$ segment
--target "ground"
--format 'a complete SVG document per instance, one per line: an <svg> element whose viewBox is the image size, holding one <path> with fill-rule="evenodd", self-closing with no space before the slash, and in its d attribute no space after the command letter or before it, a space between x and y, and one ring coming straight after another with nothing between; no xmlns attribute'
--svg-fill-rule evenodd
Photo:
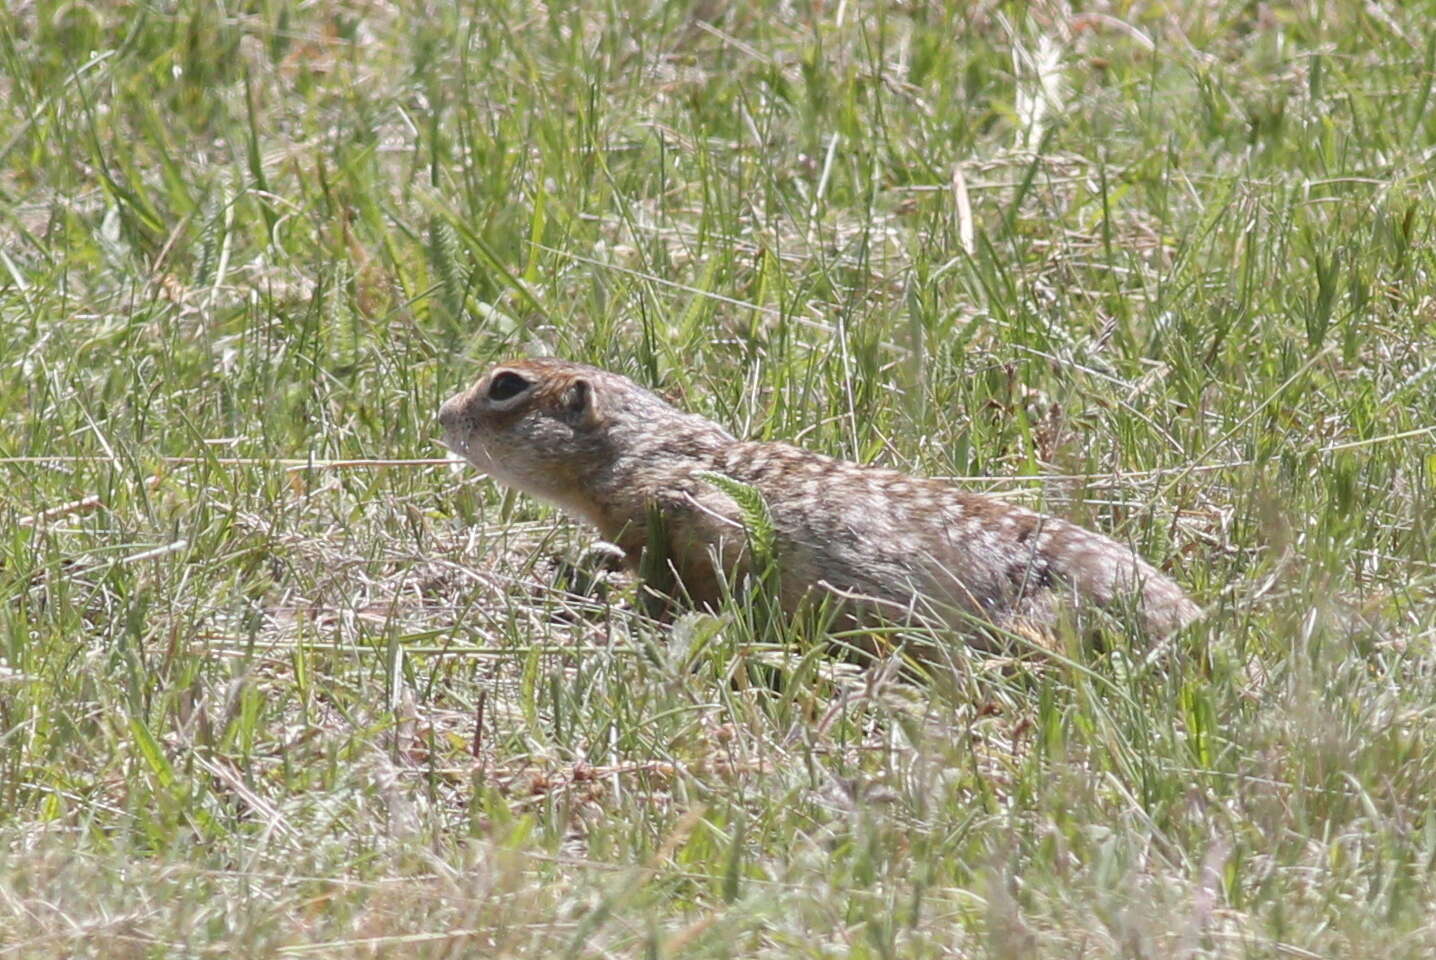
<svg viewBox="0 0 1436 960"><path fill-rule="evenodd" d="M0 957L1430 957L1436 938L1436 261L1433 257L1436 5L1341 2L759 4L450 2L20 3L0 14L0 794ZM437 406L498 358L550 353L617 369L750 438L779 439L1020 499L1127 541L1189 589L1208 617L1158 651L1118 627L1040 663L957 650L954 671L926 679L828 658L821 639L742 604L668 624L645 619L627 578L595 568L591 531L438 459Z"/></svg>

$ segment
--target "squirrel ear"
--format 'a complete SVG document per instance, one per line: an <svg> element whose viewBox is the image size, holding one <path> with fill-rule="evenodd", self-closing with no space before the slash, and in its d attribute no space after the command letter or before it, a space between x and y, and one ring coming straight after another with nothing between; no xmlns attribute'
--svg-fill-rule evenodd
<svg viewBox="0 0 1436 960"><path fill-rule="evenodd" d="M564 393L562 399L563 408L568 420L576 425L590 426L597 421L592 387L588 380L579 378L573 381Z"/></svg>

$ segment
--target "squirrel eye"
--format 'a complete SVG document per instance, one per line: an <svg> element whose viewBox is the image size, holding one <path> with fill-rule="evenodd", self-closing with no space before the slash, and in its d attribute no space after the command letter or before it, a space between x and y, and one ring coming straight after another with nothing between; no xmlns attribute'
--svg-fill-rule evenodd
<svg viewBox="0 0 1436 960"><path fill-rule="evenodd" d="M503 371L495 376L491 382L487 392L488 398L494 401L502 401L515 397L529 386L529 381L520 375L511 371Z"/></svg>

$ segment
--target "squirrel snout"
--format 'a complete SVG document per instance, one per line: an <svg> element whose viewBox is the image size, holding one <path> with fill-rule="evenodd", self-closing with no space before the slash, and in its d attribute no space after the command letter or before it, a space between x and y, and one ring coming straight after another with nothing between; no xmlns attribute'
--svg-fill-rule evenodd
<svg viewBox="0 0 1436 960"><path fill-rule="evenodd" d="M443 403L439 411L438 417L440 424L446 431L454 428L457 424L460 417L463 394L457 394Z"/></svg>
<svg viewBox="0 0 1436 960"><path fill-rule="evenodd" d="M452 449L463 440L463 430L468 397L467 390L456 394L443 403L439 411L438 419L443 431L446 445Z"/></svg>

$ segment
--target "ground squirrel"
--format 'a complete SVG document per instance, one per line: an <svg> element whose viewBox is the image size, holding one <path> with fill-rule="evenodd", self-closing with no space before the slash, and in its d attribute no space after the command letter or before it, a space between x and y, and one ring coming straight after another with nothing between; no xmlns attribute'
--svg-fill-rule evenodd
<svg viewBox="0 0 1436 960"><path fill-rule="evenodd" d="M719 473L760 491L769 511L782 608L791 612L813 597L832 596L850 625L915 622L952 628L969 640L1012 632L1029 637L1048 635L1061 616L1084 603L1133 609L1147 635L1163 638L1198 617L1198 609L1176 584L1120 543L1067 522L930 479L831 458L782 443L742 441L703 417L680 411L624 376L581 364L551 359L524 359L500 365L443 404L439 416L447 446L493 478L587 521L621 548L630 567L639 571L645 549L664 549L677 590L698 605L716 606L727 584L738 584L751 554L739 504L710 476Z"/></svg>

